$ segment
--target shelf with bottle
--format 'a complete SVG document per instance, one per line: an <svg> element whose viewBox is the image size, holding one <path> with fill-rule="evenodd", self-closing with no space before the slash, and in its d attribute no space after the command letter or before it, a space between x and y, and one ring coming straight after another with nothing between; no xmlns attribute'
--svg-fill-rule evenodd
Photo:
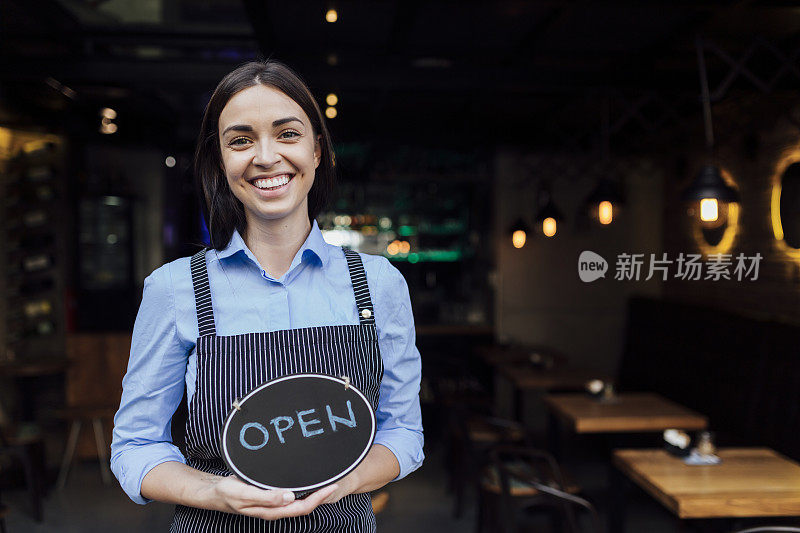
<svg viewBox="0 0 800 533"><path fill-rule="evenodd" d="M66 186L62 170L64 160L61 140L51 135L11 132L12 144L17 147L8 158L2 161L0 176L0 216L4 222L3 235L5 244L2 270L5 293L1 308L3 320L1 329L6 346L0 346L0 350L11 349L25 354L25 349L18 350L17 344L30 339L51 339L57 343L53 336L59 332L63 318L62 289L65 263L60 238L64 230L64 191Z"/></svg>

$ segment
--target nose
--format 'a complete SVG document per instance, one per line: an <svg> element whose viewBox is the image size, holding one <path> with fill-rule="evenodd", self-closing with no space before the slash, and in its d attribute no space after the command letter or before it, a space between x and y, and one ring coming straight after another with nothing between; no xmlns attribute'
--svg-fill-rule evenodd
<svg viewBox="0 0 800 533"><path fill-rule="evenodd" d="M269 168L280 162L281 157L273 143L268 140L268 141L259 142L256 148L253 160L253 164L260 167Z"/></svg>

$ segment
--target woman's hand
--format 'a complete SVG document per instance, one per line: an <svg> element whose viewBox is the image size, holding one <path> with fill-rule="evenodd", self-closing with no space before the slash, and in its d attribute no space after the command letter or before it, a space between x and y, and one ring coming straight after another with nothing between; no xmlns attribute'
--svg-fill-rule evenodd
<svg viewBox="0 0 800 533"><path fill-rule="evenodd" d="M358 478L357 470L340 479L333 485L337 487L322 503L327 504L336 503L344 497L356 491L360 485Z"/></svg>
<svg viewBox="0 0 800 533"><path fill-rule="evenodd" d="M266 490L247 484L232 475L220 479L214 483L211 488L213 492L212 498L220 504L218 510L225 512L241 514L268 520L307 515L339 490L339 484L331 485L313 493L301 500L296 500L292 491L272 490Z"/></svg>

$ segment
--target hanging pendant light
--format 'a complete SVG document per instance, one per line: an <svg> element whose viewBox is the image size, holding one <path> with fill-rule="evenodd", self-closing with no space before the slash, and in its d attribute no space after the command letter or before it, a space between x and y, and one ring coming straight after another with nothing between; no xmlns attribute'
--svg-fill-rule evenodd
<svg viewBox="0 0 800 533"><path fill-rule="evenodd" d="M700 221L704 227L713 228L719 227L726 223L729 203L738 203L740 199L738 192L725 181L719 168L713 164L705 164L688 188L683 191L682 200L690 204L691 214L699 215Z"/></svg>
<svg viewBox="0 0 800 533"><path fill-rule="evenodd" d="M603 225L608 225L617 217L624 202L624 198L619 191L618 184L609 177L610 155L609 101L606 96L603 106L602 129L602 164L603 168L601 176L595 188L586 199L585 203L589 216Z"/></svg>
<svg viewBox="0 0 800 533"><path fill-rule="evenodd" d="M599 180L597 185L587 198L586 203L591 217L603 225L608 225L616 218L624 201L622 196L619 191L617 184L606 177L604 177Z"/></svg>
<svg viewBox="0 0 800 533"><path fill-rule="evenodd" d="M513 246L518 249L522 248L526 243L528 234L530 233L530 229L523 219L520 217L512 224L508 232L511 237Z"/></svg>
<svg viewBox="0 0 800 533"><path fill-rule="evenodd" d="M543 234L548 237L552 237L556 234L558 223L563 221L563 216L553 202L549 187L544 187L540 190L539 197L539 203L540 207L535 218L537 225L540 225Z"/></svg>
<svg viewBox="0 0 800 533"><path fill-rule="evenodd" d="M719 167L715 162L714 153L714 138L709 89L706 68L703 51L703 44L701 38L697 37L696 44L704 119L704 126L707 155L707 160L693 181L683 192L681 196L682 200L689 204L688 213L693 216L698 216L701 224L706 228L712 229L720 227L726 223L729 205L740 201L739 193L726 182Z"/></svg>

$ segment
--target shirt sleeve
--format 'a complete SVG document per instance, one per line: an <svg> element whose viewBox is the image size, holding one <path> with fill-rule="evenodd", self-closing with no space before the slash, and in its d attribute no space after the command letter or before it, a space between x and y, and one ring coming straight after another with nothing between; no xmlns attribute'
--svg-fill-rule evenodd
<svg viewBox="0 0 800 533"><path fill-rule="evenodd" d="M147 473L156 466L166 461L177 461L185 464L185 459L178 448L171 443L171 419L183 395L188 350L177 334L173 287L169 265L164 265L145 279L142 301L134 324L131 349L127 372L123 379L123 391L120 406L115 416L111 454L111 468L127 495L136 503L145 504L152 501L141 496L141 483Z"/></svg>
<svg viewBox="0 0 800 533"><path fill-rule="evenodd" d="M424 458L423 446L424 442L419 397L421 373L421 358L415 343L415 327L407 284L401 273L387 259L382 258L375 304L379 344L384 367L377 412L377 429L375 443L386 447L397 457L401 471L395 480L401 479L420 466Z"/></svg>

